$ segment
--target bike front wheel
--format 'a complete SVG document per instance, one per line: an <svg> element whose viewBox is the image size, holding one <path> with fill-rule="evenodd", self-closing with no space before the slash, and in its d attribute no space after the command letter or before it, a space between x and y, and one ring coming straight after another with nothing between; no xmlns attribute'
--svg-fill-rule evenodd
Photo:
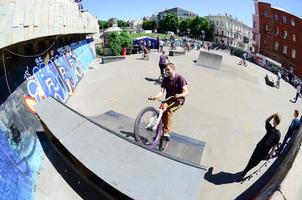
<svg viewBox="0 0 302 200"><path fill-rule="evenodd" d="M158 110L153 107L147 107L141 111L138 115L135 121L134 128L134 133L136 141L140 143L153 148L158 142L161 135L162 128L162 124L161 119L157 125L159 114Z"/></svg>

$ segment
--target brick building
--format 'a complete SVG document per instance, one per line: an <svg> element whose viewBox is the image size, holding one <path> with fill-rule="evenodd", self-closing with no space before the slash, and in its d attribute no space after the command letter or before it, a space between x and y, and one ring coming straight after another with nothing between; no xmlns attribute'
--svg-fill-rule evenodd
<svg viewBox="0 0 302 200"><path fill-rule="evenodd" d="M254 45L255 51L272 59L282 64L285 69L292 72L301 78L302 76L302 19L289 13L283 9L277 8L272 7L271 4L255 1L255 13L253 16L253 36L255 41Z"/></svg>

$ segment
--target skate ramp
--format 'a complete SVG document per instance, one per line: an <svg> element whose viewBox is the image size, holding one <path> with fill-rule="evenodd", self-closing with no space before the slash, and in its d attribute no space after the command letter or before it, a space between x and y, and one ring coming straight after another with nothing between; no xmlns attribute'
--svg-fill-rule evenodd
<svg viewBox="0 0 302 200"><path fill-rule="evenodd" d="M35 106L37 113L41 120L53 135L67 150L71 154L76 158L87 168L107 183L129 197L135 199L197 199L198 192L205 172L205 168L199 165L177 160L159 152L154 151L122 137L114 131L96 123L86 118L63 104L52 98L48 98Z"/></svg>
<svg viewBox="0 0 302 200"><path fill-rule="evenodd" d="M221 66L222 58L222 56L217 54L208 52L200 51L200 53L197 61L196 62L197 65L204 67L211 68L211 69L220 70Z"/></svg>
<svg viewBox="0 0 302 200"><path fill-rule="evenodd" d="M199 165L201 162L202 154L205 146L205 142L188 137L178 133L172 132L170 139L170 143L164 153L183 161ZM133 132L135 119L117 112L111 110L101 115L90 117L90 119L107 127L109 127L117 133L118 133L123 137L125 137L134 142L135 140L134 134Z"/></svg>

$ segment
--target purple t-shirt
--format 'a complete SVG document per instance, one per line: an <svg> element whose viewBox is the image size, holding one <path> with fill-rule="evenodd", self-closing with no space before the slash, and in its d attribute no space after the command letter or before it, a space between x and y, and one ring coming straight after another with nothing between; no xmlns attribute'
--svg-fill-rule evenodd
<svg viewBox="0 0 302 200"><path fill-rule="evenodd" d="M185 78L178 74L175 74L175 77L171 80L170 81L170 77L165 77L161 85L162 88L166 89L166 98L170 97L171 96L175 96L175 94L181 94L183 91L183 87L187 85L187 80L186 82ZM186 98L182 97L178 99L177 100L182 104L184 104Z"/></svg>
<svg viewBox="0 0 302 200"><path fill-rule="evenodd" d="M160 57L159 64L166 64L166 60L168 59L168 56L164 54L161 54Z"/></svg>

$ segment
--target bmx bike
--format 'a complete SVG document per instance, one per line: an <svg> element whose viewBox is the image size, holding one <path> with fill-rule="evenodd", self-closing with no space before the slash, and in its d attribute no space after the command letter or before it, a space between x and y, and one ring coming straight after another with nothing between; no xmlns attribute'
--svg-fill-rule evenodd
<svg viewBox="0 0 302 200"><path fill-rule="evenodd" d="M169 139L165 137L164 138L163 123L162 118L163 114L165 111L163 106L163 102L164 103L171 99L176 97L169 97L168 99L162 100L157 99L161 104L159 107L159 109L149 106L140 111L136 118L134 125L134 130L135 140L140 143L149 147L150 148L155 149L158 145L158 150L161 151L165 151L167 148L169 143ZM153 99L148 98L148 100L152 100Z"/></svg>

